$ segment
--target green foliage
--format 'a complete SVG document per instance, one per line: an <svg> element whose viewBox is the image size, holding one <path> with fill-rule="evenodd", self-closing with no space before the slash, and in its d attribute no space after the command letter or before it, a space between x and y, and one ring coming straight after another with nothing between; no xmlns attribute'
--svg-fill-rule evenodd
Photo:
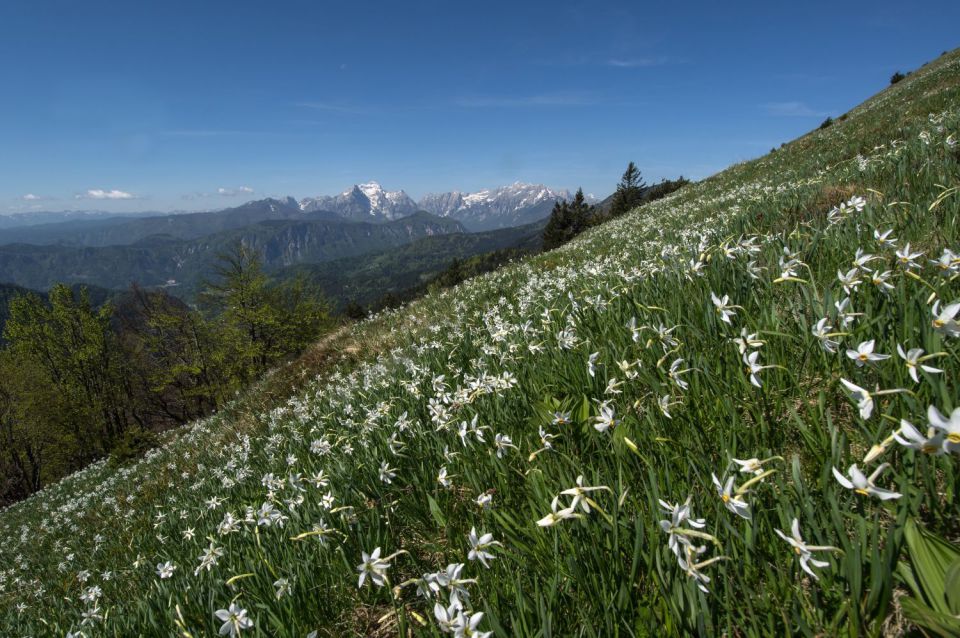
<svg viewBox="0 0 960 638"><path fill-rule="evenodd" d="M630 161L615 191L609 212L610 217L616 218L635 208L641 204L643 190L646 186L636 165Z"/></svg>
<svg viewBox="0 0 960 638"><path fill-rule="evenodd" d="M690 181L682 176L675 180L664 179L657 183L650 186L645 189L642 196L641 203L644 204L655 201L667 196L688 185Z"/></svg>
<svg viewBox="0 0 960 638"><path fill-rule="evenodd" d="M914 594L913 598L906 597L900 600L906 617L916 625L945 637L960 635L960 548L921 528L914 519L908 519L905 528L905 537L911 564L901 563L897 567L901 578Z"/></svg>
<svg viewBox="0 0 960 638"><path fill-rule="evenodd" d="M543 250L550 250L566 243L587 229L593 222L593 208L586 203L582 189L580 187L571 202L561 201L556 203L543 233Z"/></svg>
<svg viewBox="0 0 960 638"><path fill-rule="evenodd" d="M825 129L832 125L834 121L832 117L828 116L820 125L817 129L821 130Z"/></svg>
<svg viewBox="0 0 960 638"><path fill-rule="evenodd" d="M300 351L314 340L328 325L328 308L318 290L303 277L296 277L272 286L263 270L260 253L238 242L229 252L221 253L213 270L215 278L207 283L200 300L209 313L216 317L218 335L229 372L227 376L237 379L242 386L248 384L289 353Z"/></svg>
<svg viewBox="0 0 960 638"><path fill-rule="evenodd" d="M300 352L332 326L324 296L302 278L294 277L275 284L263 273L257 252L241 248L225 256L216 272L220 277L207 290L208 317L161 290L145 290L136 286L113 302L95 306L85 288L74 291L60 283L44 297L27 291L10 300L10 316L3 331L7 344L0 354L0 503L20 499L69 472L108 454L115 463L125 463L153 446L153 433L209 414L286 357Z"/></svg>
<svg viewBox="0 0 960 638"><path fill-rule="evenodd" d="M159 442L157 434L139 427L133 427L126 430L110 451L109 458L111 466L118 467L127 464L140 458L147 452L157 446Z"/></svg>
<svg viewBox="0 0 960 638"><path fill-rule="evenodd" d="M898 71L891 76L890 81L890 85L896 84L906 78L906 75Z"/></svg>

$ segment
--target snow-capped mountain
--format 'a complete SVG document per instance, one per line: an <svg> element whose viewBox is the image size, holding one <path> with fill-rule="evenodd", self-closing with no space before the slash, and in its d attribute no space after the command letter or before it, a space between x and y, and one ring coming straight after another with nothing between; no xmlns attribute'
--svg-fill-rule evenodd
<svg viewBox="0 0 960 638"><path fill-rule="evenodd" d="M358 221L389 221L410 215L421 209L404 191L386 191L375 180L353 187L336 196L323 196L303 199L298 203L303 212L324 211L331 211L347 219Z"/></svg>
<svg viewBox="0 0 960 638"><path fill-rule="evenodd" d="M486 189L473 193L452 192L426 195L419 202L420 208L436 215L454 218L473 231L487 230L521 225L539 220L549 215L554 203L561 199L571 199L571 194L565 190L554 190L542 185L517 182L511 185L493 189Z"/></svg>
<svg viewBox="0 0 960 638"><path fill-rule="evenodd" d="M470 193L458 191L426 195L417 203L402 190L388 192L377 182L371 181L363 184L358 184L338 195L306 198L299 201L299 207L303 212L329 211L349 220L362 221L389 221L410 215L419 210L459 221L471 231L489 230L522 225L541 220L549 215L554 203L561 199L571 199L571 194L565 190L554 190L542 185L516 182L512 185Z"/></svg>

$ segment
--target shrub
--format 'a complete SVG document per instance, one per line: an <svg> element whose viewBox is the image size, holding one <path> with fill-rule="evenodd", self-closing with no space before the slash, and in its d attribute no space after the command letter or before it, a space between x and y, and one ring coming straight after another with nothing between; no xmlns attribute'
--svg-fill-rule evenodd
<svg viewBox="0 0 960 638"><path fill-rule="evenodd" d="M120 439L111 450L109 461L112 467L117 467L142 457L145 453L159 444L159 439L155 433L139 427L133 427L126 430Z"/></svg>
<svg viewBox="0 0 960 638"><path fill-rule="evenodd" d="M890 84L892 85L897 83L904 79L905 79L906 75L898 71L891 76L890 80Z"/></svg>

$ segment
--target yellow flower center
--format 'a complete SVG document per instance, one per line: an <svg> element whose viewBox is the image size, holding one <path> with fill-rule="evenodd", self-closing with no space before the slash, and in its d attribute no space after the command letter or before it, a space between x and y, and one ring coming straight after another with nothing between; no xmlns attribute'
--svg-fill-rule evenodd
<svg viewBox="0 0 960 638"><path fill-rule="evenodd" d="M952 433L947 436L947 440L952 443L955 444L960 444L960 433Z"/></svg>
<svg viewBox="0 0 960 638"><path fill-rule="evenodd" d="M730 496L728 494L724 493L721 497L723 502L727 504L730 500Z"/></svg>
<svg viewBox="0 0 960 638"><path fill-rule="evenodd" d="M867 491L867 490L859 488L855 489L854 491L857 493L865 496L869 495Z"/></svg>

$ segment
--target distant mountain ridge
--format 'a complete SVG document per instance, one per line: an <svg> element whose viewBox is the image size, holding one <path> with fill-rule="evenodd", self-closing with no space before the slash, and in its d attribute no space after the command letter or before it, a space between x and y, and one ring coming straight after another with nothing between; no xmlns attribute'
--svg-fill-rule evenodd
<svg viewBox="0 0 960 638"><path fill-rule="evenodd" d="M449 217L461 222L471 231L492 230L531 223L548 216L554 202L572 197L568 190L553 190L541 184L529 184L518 182L507 186L470 193L458 191L426 195L416 203L404 190L386 191L376 180L353 186L336 196L324 196L305 198L299 201L300 209L306 212L331 211L346 219L358 221L385 221L394 220L422 210L441 217Z"/></svg>
<svg viewBox="0 0 960 638"><path fill-rule="evenodd" d="M375 181L352 186L353 187L336 196L322 196L302 199L299 203L300 209L305 212L324 211L331 211L346 219L357 221L388 221L410 215L420 210L415 202L403 191L387 191Z"/></svg>
<svg viewBox="0 0 960 638"><path fill-rule="evenodd" d="M553 190L541 184L516 183L494 189L485 189L474 193L454 192L427 195L422 198L419 204L422 209L442 217L453 217L472 230L489 230L532 223L549 215L554 203L562 199L571 200L571 193L566 190Z"/></svg>
<svg viewBox="0 0 960 638"><path fill-rule="evenodd" d="M152 234L125 245L86 246L9 244L0 246L0 281L45 291L56 282L87 283L115 289L126 288L132 281L147 286L165 285L171 279L185 295L195 291L217 256L239 242L260 252L266 269L271 270L302 263L315 263L380 251L434 235L466 232L457 220L436 217L422 211L387 223L351 222L327 213L317 213L314 219L306 218L297 210L298 219L282 218L267 219L199 237L183 238L170 233Z"/></svg>
<svg viewBox="0 0 960 638"><path fill-rule="evenodd" d="M131 245L155 235L164 235L183 240L193 239L269 220L282 219L316 221L336 218L356 222L384 223L407 217L421 211L460 222L470 233L524 225L547 218L555 201L572 198L569 191L551 189L543 185L519 183L472 193L457 191L426 195L417 203L403 190L387 191L376 181L356 185L335 196L308 197L298 201L291 197L254 200L241 205L216 211L161 213L109 213L102 211L81 211L22 213L0 216L0 245L23 244L101 247Z"/></svg>

